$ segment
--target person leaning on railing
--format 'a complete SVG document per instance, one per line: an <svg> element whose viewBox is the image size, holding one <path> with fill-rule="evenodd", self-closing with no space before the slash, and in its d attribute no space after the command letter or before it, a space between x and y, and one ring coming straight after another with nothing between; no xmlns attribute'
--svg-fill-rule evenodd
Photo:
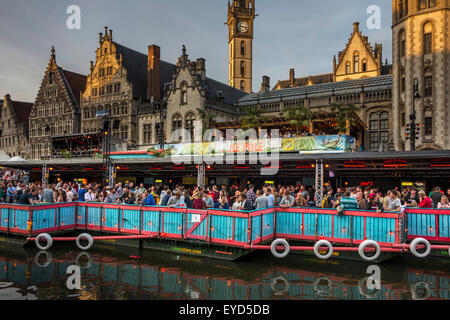
<svg viewBox="0 0 450 320"><path fill-rule="evenodd" d="M421 190L419 193L420 202L419 205L420 208L432 208L433 206L431 198L427 197L425 191Z"/></svg>
<svg viewBox="0 0 450 320"><path fill-rule="evenodd" d="M440 209L449 209L450 207L450 205L449 200L447 196L443 195L441 198L440 202L438 204L437 208Z"/></svg>

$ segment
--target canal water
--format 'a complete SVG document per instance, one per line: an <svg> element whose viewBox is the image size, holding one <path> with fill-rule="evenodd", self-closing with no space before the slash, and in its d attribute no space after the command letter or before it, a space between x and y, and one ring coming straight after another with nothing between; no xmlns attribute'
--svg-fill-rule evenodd
<svg viewBox="0 0 450 320"><path fill-rule="evenodd" d="M96 245L88 252L80 252L75 245L59 246L46 253L37 251L33 246L28 249L0 244L0 299L47 300L62 299L69 300L150 299L193 300L380 300L450 300L450 258L429 258L422 260L407 256L401 256L380 265L380 282L378 288L371 287L367 279L373 272L367 270L372 264L339 260L322 261L310 256L292 254L287 258L279 260L271 256L270 252L257 252L246 257L238 262L226 262L181 255L163 253L155 251L138 251L134 249ZM74 265L80 266L81 289L68 289L67 281L71 274L67 273L68 268Z"/></svg>

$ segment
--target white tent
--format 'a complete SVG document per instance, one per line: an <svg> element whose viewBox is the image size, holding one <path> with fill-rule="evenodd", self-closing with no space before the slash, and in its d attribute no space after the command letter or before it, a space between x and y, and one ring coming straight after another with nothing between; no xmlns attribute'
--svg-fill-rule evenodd
<svg viewBox="0 0 450 320"><path fill-rule="evenodd" d="M15 156L17 157L14 157L8 160L9 161L13 162L22 161L27 161L19 156Z"/></svg>
<svg viewBox="0 0 450 320"><path fill-rule="evenodd" d="M8 161L11 157L6 154L3 150L0 150L0 161Z"/></svg>

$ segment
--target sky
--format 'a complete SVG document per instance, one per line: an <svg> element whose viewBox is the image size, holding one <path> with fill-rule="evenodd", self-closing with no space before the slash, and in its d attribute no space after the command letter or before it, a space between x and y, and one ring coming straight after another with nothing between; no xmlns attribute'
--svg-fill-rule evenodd
<svg viewBox="0 0 450 320"><path fill-rule="evenodd" d="M207 76L228 84L228 28L225 24L228 0L64 0L0 0L0 99L9 92L13 100L34 102L50 57L50 47L55 45L57 65L67 70L87 75L89 71L89 60L95 60L95 51L98 46L98 34L107 26L113 30L113 40L135 50L146 54L148 45L155 44L161 47L161 59L175 64L181 53L182 44L186 46L191 61L201 57L206 59ZM392 9L390 0L256 0L255 7L258 15L255 20L255 27L253 47L253 91L259 91L263 75L269 75L272 88L278 80L289 79L289 68L295 68L296 77L327 73L331 73L333 55L344 49L353 29L353 22L358 21L363 35L368 36L370 44L383 43L383 60L392 61L392 36L391 31ZM65 26L70 14L65 12L70 5L78 5L81 13L80 29L70 30ZM380 6L381 29L369 30L367 21L371 15L366 9L372 5Z"/></svg>

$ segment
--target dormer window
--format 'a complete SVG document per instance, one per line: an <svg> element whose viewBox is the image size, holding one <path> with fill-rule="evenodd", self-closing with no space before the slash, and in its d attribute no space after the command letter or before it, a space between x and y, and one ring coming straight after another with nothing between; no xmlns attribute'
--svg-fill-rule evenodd
<svg viewBox="0 0 450 320"><path fill-rule="evenodd" d="M356 52L354 54L354 73L358 73L359 71L359 54L360 53Z"/></svg>

